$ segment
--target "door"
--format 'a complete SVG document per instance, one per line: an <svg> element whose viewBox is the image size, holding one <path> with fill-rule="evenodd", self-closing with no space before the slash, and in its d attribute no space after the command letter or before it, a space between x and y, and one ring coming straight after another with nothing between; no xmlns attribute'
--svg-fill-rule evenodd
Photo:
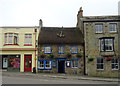
<svg viewBox="0 0 120 86"><path fill-rule="evenodd" d="M58 73L65 73L65 61L58 61Z"/></svg>
<svg viewBox="0 0 120 86"><path fill-rule="evenodd" d="M31 71L32 69L32 55L25 55L24 58L24 71Z"/></svg>
<svg viewBox="0 0 120 86"><path fill-rule="evenodd" d="M8 61L6 57L4 57L2 61L3 65L3 69L6 69L8 66Z"/></svg>

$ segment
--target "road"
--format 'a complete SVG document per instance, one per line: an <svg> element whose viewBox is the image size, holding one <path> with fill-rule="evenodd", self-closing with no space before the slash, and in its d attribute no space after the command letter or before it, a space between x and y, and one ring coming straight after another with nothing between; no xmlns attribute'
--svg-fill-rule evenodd
<svg viewBox="0 0 120 86"><path fill-rule="evenodd" d="M2 84L118 84L118 82L112 82L98 81L85 80L81 80L67 79L55 78L51 78L47 77L49 78L44 78L43 76L43 78L29 77L21 76L23 77L19 76L21 77L13 76L2 76Z"/></svg>

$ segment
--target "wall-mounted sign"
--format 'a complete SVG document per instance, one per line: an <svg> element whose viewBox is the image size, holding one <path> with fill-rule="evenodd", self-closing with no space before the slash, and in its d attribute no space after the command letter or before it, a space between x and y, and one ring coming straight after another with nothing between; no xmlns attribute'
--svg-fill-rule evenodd
<svg viewBox="0 0 120 86"><path fill-rule="evenodd" d="M69 67L71 66L70 61L66 61L66 66Z"/></svg>
<svg viewBox="0 0 120 86"><path fill-rule="evenodd" d="M56 68L56 61L53 61L52 63L52 67L55 68Z"/></svg>

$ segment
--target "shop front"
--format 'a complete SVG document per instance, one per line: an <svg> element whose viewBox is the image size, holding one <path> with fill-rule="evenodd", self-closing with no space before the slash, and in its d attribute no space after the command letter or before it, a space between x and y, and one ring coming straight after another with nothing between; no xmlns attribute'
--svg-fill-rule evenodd
<svg viewBox="0 0 120 86"><path fill-rule="evenodd" d="M20 55L2 55L2 69L7 69L9 71L20 71Z"/></svg>

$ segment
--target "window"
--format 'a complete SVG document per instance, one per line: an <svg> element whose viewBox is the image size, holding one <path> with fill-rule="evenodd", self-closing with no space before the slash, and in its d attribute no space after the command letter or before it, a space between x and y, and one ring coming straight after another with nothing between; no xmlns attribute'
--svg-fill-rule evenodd
<svg viewBox="0 0 120 86"><path fill-rule="evenodd" d="M109 24L109 31L112 32L117 32L117 24Z"/></svg>
<svg viewBox="0 0 120 86"><path fill-rule="evenodd" d="M50 54L51 52L51 46L44 46L44 53L46 54Z"/></svg>
<svg viewBox="0 0 120 86"><path fill-rule="evenodd" d="M98 70L102 69L103 71L104 67L104 59L102 58L97 58L97 68Z"/></svg>
<svg viewBox="0 0 120 86"><path fill-rule="evenodd" d="M78 68L78 59L71 59L71 68Z"/></svg>
<svg viewBox="0 0 120 86"><path fill-rule="evenodd" d="M77 46L73 46L75 45L71 46L71 53L78 53L78 46L76 45Z"/></svg>
<svg viewBox="0 0 120 86"><path fill-rule="evenodd" d="M32 34L25 34L25 41L24 45L32 45Z"/></svg>
<svg viewBox="0 0 120 86"><path fill-rule="evenodd" d="M100 40L100 47L101 49L99 50L104 51L113 51L114 49L113 50L114 46L113 48L114 42L113 38L103 38L101 39Z"/></svg>
<svg viewBox="0 0 120 86"><path fill-rule="evenodd" d="M95 33L102 33L103 31L103 25L101 24L95 24Z"/></svg>
<svg viewBox="0 0 120 86"><path fill-rule="evenodd" d="M58 53L60 54L64 54L65 52L65 46L58 46Z"/></svg>
<svg viewBox="0 0 120 86"><path fill-rule="evenodd" d="M18 43L18 34L16 33L5 33L5 44L10 45L17 45Z"/></svg>
<svg viewBox="0 0 120 86"><path fill-rule="evenodd" d="M52 63L51 65L52 61L53 60L38 60L38 69L52 69Z"/></svg>
<svg viewBox="0 0 120 86"><path fill-rule="evenodd" d="M51 68L51 61L45 61L45 68Z"/></svg>
<svg viewBox="0 0 120 86"><path fill-rule="evenodd" d="M119 63L118 58L113 58L111 62L112 71L113 70L118 70L119 68Z"/></svg>
<svg viewBox="0 0 120 86"><path fill-rule="evenodd" d="M44 61L39 61L39 67L42 69L44 69Z"/></svg>

